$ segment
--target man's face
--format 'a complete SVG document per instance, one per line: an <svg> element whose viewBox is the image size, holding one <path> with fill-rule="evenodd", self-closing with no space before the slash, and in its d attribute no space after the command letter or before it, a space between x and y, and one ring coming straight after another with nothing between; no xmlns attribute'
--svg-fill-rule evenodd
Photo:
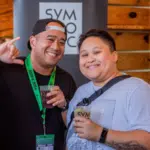
<svg viewBox="0 0 150 150"><path fill-rule="evenodd" d="M55 29L50 29L46 31L40 33L35 36L33 36L30 38L30 42L32 47L32 52L31 54L33 59L37 61L35 62L45 67L51 67L55 66L58 62L63 56L64 54L64 50L65 46L66 36L64 32L59 30ZM52 26L59 27L63 28L60 24L55 22L52 22L48 24L48 26Z"/></svg>
<svg viewBox="0 0 150 150"><path fill-rule="evenodd" d="M88 37L88 38L84 40L81 46L80 51L79 63L81 72L85 76L89 79L96 83L97 82L101 82L105 81L116 68L117 55L116 52L111 52L109 47L107 43L103 40L97 37Z"/></svg>

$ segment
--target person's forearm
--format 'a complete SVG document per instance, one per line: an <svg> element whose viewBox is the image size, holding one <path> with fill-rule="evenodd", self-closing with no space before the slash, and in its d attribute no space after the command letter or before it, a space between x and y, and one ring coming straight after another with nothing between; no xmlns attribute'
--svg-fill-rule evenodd
<svg viewBox="0 0 150 150"><path fill-rule="evenodd" d="M67 110L61 113L63 121L66 127L67 127L67 117L66 119L67 115Z"/></svg>
<svg viewBox="0 0 150 150"><path fill-rule="evenodd" d="M109 130L108 135L107 133L106 144L116 149L117 150L136 150L134 149L139 150L149 150L150 148L150 133L143 131L139 130L133 131L123 132L119 131Z"/></svg>

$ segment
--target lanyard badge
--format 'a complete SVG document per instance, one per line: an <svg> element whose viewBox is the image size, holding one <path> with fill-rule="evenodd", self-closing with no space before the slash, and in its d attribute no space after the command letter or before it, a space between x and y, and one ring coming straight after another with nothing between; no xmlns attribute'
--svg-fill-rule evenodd
<svg viewBox="0 0 150 150"><path fill-rule="evenodd" d="M37 135L36 138L36 150L53 150L54 148L53 144L54 146L54 135L50 134L48 135Z"/></svg>

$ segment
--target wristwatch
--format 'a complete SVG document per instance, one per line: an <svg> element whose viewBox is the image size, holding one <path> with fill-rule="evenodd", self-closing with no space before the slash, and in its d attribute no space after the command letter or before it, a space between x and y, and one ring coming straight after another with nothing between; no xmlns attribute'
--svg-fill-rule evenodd
<svg viewBox="0 0 150 150"><path fill-rule="evenodd" d="M107 137L108 131L108 129L107 128L103 128L99 141L101 143L105 143Z"/></svg>
<svg viewBox="0 0 150 150"><path fill-rule="evenodd" d="M61 108L60 108L62 112L63 110L63 112L67 110L69 106L69 104L68 100L66 100L66 104Z"/></svg>

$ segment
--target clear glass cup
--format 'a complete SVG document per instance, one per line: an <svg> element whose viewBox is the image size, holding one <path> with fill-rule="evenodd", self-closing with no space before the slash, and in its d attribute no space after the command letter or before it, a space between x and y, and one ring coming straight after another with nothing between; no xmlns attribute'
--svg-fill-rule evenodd
<svg viewBox="0 0 150 150"><path fill-rule="evenodd" d="M52 104L47 104L47 101L50 100L50 96L48 99L46 96L48 92L50 92L53 86L54 85L43 85L39 86L41 97L42 103L44 108L52 108L53 107Z"/></svg>
<svg viewBox="0 0 150 150"><path fill-rule="evenodd" d="M80 116L90 119L90 114L91 116L90 111L90 106L77 106L74 111L74 116L77 117L75 116Z"/></svg>

